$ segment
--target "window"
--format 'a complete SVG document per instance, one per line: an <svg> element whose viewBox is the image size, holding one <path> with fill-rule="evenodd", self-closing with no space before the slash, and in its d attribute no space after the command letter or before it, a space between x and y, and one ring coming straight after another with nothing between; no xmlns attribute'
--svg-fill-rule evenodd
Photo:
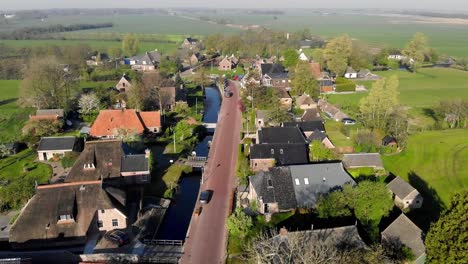
<svg viewBox="0 0 468 264"><path fill-rule="evenodd" d="M283 80L282 79L282 83L285 83L287 81Z"/></svg>
<svg viewBox="0 0 468 264"><path fill-rule="evenodd" d="M415 200L417 201L415 202L419 204L421 202L419 200Z"/></svg>
<svg viewBox="0 0 468 264"><path fill-rule="evenodd" d="M148 176L146 175L142 175L142 181L144 182L148 181Z"/></svg>
<svg viewBox="0 0 468 264"><path fill-rule="evenodd" d="M268 186L269 187L273 187L272 182L272 180L270 179L267 180Z"/></svg>
<svg viewBox="0 0 468 264"><path fill-rule="evenodd" d="M122 83L122 86L125 87L127 85L124 83Z"/></svg>
<svg viewBox="0 0 468 264"><path fill-rule="evenodd" d="M280 148L280 154L283 154L284 153L282 148L281 150Z"/></svg>
<svg viewBox="0 0 468 264"><path fill-rule="evenodd" d="M100 220L98 220L97 223L98 228L102 228L103 226L103 222Z"/></svg>
<svg viewBox="0 0 468 264"><path fill-rule="evenodd" d="M254 166L257 167L258 165L257 161L256 163L255 161Z"/></svg>
<svg viewBox="0 0 468 264"><path fill-rule="evenodd" d="M271 154L274 154L274 149L271 149Z"/></svg>
<svg viewBox="0 0 468 264"><path fill-rule="evenodd" d="M118 220L116 219L112 219L112 226L114 227L118 227Z"/></svg>
<svg viewBox="0 0 468 264"><path fill-rule="evenodd" d="M304 183L307 185L309 185L309 181L308 178L304 178Z"/></svg>
<svg viewBox="0 0 468 264"><path fill-rule="evenodd" d="M105 213L105 210L103 209L101 209L101 213Z"/></svg>
<svg viewBox="0 0 468 264"><path fill-rule="evenodd" d="M300 183L299 179L296 178L295 180L295 184L298 185L300 185Z"/></svg>

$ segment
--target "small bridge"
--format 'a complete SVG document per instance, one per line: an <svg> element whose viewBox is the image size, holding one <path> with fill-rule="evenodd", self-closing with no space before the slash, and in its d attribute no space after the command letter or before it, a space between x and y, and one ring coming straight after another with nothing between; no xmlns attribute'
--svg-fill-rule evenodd
<svg viewBox="0 0 468 264"><path fill-rule="evenodd" d="M216 127L217 123L203 123L203 127L204 126L208 129L216 129Z"/></svg>
<svg viewBox="0 0 468 264"><path fill-rule="evenodd" d="M207 157L189 156L188 155L186 162L185 160L185 165L190 166L196 168L203 168L206 164L208 162L208 158Z"/></svg>

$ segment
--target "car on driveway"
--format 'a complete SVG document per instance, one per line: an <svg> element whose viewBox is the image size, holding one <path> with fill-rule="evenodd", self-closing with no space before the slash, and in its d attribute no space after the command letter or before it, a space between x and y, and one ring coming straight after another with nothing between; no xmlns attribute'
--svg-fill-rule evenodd
<svg viewBox="0 0 468 264"><path fill-rule="evenodd" d="M356 120L349 118L343 118L342 121L343 124L346 125L354 125L356 124Z"/></svg>
<svg viewBox="0 0 468 264"><path fill-rule="evenodd" d="M110 242L119 245L117 246L122 246L129 243L130 242L130 238L128 234L125 231L121 230L110 230L112 231L108 231L104 236L105 239Z"/></svg>
<svg viewBox="0 0 468 264"><path fill-rule="evenodd" d="M200 193L200 195L199 199L200 203L205 204L209 203L210 199L211 200L213 193L213 191L211 190L205 190Z"/></svg>

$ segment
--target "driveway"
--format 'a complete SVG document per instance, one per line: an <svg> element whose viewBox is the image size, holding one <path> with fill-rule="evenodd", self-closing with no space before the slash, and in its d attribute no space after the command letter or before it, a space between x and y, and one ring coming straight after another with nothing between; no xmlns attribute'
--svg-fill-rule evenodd
<svg viewBox="0 0 468 264"><path fill-rule="evenodd" d="M209 154L209 159L203 177L204 179L200 191L207 190L213 190L213 196L208 204L203 205L202 213L197 217L192 219L188 235L184 247L184 254L180 263L224 263L226 254L227 236L226 221L231 209L232 195L236 184L235 169L237 158L238 146L240 142L240 137L241 115L239 108L239 86L237 83L230 81L229 85L234 94L231 98L224 98L219 115L217 126L211 148ZM195 208L202 206L198 202Z"/></svg>

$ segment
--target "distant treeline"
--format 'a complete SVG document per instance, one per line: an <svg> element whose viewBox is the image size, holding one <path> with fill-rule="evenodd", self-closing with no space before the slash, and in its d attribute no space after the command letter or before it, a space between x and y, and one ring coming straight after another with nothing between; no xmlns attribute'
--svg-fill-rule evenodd
<svg viewBox="0 0 468 264"><path fill-rule="evenodd" d="M252 10L254 11L249 12L253 14L266 15L282 15L286 13L283 11L273 10L267 11L269 10Z"/></svg>
<svg viewBox="0 0 468 264"><path fill-rule="evenodd" d="M88 30L92 29L105 28L113 27L113 23L107 22L108 23L90 24L75 24L66 26L58 24L59 25L53 25L46 27L31 27L23 28L9 32L4 32L0 33L0 39L12 39L16 40L37 39L41 39L50 37L49 34L67 32L83 30Z"/></svg>
<svg viewBox="0 0 468 264"><path fill-rule="evenodd" d="M428 12L413 12L409 11L407 12L403 12L403 14L410 15L414 15L427 17L442 18L447 18L464 19L468 19L468 14L458 13L446 13Z"/></svg>

